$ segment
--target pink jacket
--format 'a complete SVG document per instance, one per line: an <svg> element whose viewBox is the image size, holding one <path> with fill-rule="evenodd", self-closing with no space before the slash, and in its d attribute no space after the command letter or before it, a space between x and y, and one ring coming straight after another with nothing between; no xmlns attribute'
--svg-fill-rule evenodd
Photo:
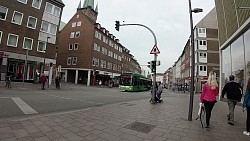
<svg viewBox="0 0 250 141"><path fill-rule="evenodd" d="M218 96L219 89L217 86L216 89L212 90L208 85L206 82L203 87L202 93L200 97L200 101L202 102L203 100L210 101L215 101L216 99L217 94Z"/></svg>

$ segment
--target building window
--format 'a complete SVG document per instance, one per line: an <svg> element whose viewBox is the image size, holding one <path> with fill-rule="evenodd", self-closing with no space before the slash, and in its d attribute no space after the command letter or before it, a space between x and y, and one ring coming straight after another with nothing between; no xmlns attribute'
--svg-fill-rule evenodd
<svg viewBox="0 0 250 141"><path fill-rule="evenodd" d="M17 47L18 39L18 35L13 34L9 33L8 38L7 44L8 46Z"/></svg>
<svg viewBox="0 0 250 141"><path fill-rule="evenodd" d="M103 61L103 68L106 68L106 61Z"/></svg>
<svg viewBox="0 0 250 141"><path fill-rule="evenodd" d="M80 21L78 22L77 23L78 28L80 25L81 27L81 21Z"/></svg>
<svg viewBox="0 0 250 141"><path fill-rule="evenodd" d="M75 32L71 32L70 37L70 38L74 38L75 34Z"/></svg>
<svg viewBox="0 0 250 141"><path fill-rule="evenodd" d="M95 31L95 37L98 38L98 31Z"/></svg>
<svg viewBox="0 0 250 141"><path fill-rule="evenodd" d="M200 65L200 71L207 71L207 67L202 65Z"/></svg>
<svg viewBox="0 0 250 141"><path fill-rule="evenodd" d="M76 65L77 61L77 57L73 57L72 61L72 65Z"/></svg>
<svg viewBox="0 0 250 141"><path fill-rule="evenodd" d="M202 45L200 46L205 45L203 46L207 45L207 41L205 40L199 40L199 45Z"/></svg>
<svg viewBox="0 0 250 141"><path fill-rule="evenodd" d="M2 35L2 31L0 31L0 45L1 43Z"/></svg>
<svg viewBox="0 0 250 141"><path fill-rule="evenodd" d="M37 18L29 16L28 20L27 27L34 29L36 28Z"/></svg>
<svg viewBox="0 0 250 141"><path fill-rule="evenodd" d="M75 16L78 18L79 18L79 15Z"/></svg>
<svg viewBox="0 0 250 141"><path fill-rule="evenodd" d="M206 55L207 57L207 53L200 53L200 58L207 58Z"/></svg>
<svg viewBox="0 0 250 141"><path fill-rule="evenodd" d="M75 43L74 46L74 50L78 50L78 43Z"/></svg>
<svg viewBox="0 0 250 141"><path fill-rule="evenodd" d="M32 7L39 9L40 9L42 1L43 0L33 0L32 5Z"/></svg>
<svg viewBox="0 0 250 141"><path fill-rule="evenodd" d="M101 33L98 33L98 39L101 40Z"/></svg>
<svg viewBox="0 0 250 141"><path fill-rule="evenodd" d="M69 50L73 50L73 44L69 44Z"/></svg>
<svg viewBox="0 0 250 141"><path fill-rule="evenodd" d="M54 24L50 24L50 33L54 35L56 35L57 30L57 26Z"/></svg>
<svg viewBox="0 0 250 141"><path fill-rule="evenodd" d="M206 28L198 28L198 33L206 33Z"/></svg>
<svg viewBox="0 0 250 141"><path fill-rule="evenodd" d="M41 31L46 32L50 31L49 30L49 23L44 21L42 21L41 30Z"/></svg>
<svg viewBox="0 0 250 141"><path fill-rule="evenodd" d="M67 59L67 65L71 65L72 59L73 58L69 57Z"/></svg>
<svg viewBox="0 0 250 141"><path fill-rule="evenodd" d="M41 41L39 41L38 44L37 51L41 52L45 52L46 50L46 43Z"/></svg>
<svg viewBox="0 0 250 141"><path fill-rule="evenodd" d="M92 66L95 66L95 58L93 56L92 62Z"/></svg>
<svg viewBox="0 0 250 141"><path fill-rule="evenodd" d="M20 25L21 25L23 16L23 13L22 13L15 11L14 11L12 19L12 23L14 23Z"/></svg>
<svg viewBox="0 0 250 141"><path fill-rule="evenodd" d="M47 2L46 4L45 11L58 17L60 16L61 8L58 7L53 5L53 4Z"/></svg>
<svg viewBox="0 0 250 141"><path fill-rule="evenodd" d="M79 38L80 36L80 31L77 31L75 35L75 38Z"/></svg>
<svg viewBox="0 0 250 141"><path fill-rule="evenodd" d="M0 20L6 20L8 9L8 8L1 6L0 7Z"/></svg>
<svg viewBox="0 0 250 141"><path fill-rule="evenodd" d="M97 50L98 47L96 43L94 43L94 50Z"/></svg>
<svg viewBox="0 0 250 141"><path fill-rule="evenodd" d="M76 22L73 22L72 25L72 27L76 27Z"/></svg>
<svg viewBox="0 0 250 141"><path fill-rule="evenodd" d="M24 36L23 48L26 49L32 50L33 39L25 37Z"/></svg>
<svg viewBox="0 0 250 141"><path fill-rule="evenodd" d="M22 3L27 4L27 0L16 0Z"/></svg>

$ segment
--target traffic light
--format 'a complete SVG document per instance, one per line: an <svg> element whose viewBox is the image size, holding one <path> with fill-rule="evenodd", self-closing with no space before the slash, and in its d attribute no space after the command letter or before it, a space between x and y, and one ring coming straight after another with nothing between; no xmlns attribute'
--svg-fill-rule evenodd
<svg viewBox="0 0 250 141"><path fill-rule="evenodd" d="M154 73L156 72L156 61L151 61L151 72Z"/></svg>
<svg viewBox="0 0 250 141"><path fill-rule="evenodd" d="M115 28L118 32L119 31L120 23L119 21L115 21Z"/></svg>

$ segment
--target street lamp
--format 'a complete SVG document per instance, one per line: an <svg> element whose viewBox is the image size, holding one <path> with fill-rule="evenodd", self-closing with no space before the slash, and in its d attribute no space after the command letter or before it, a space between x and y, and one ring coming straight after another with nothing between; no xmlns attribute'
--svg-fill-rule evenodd
<svg viewBox="0 0 250 141"><path fill-rule="evenodd" d="M30 49L26 48L26 57L24 66L23 71L23 87L24 85L25 73L27 77L27 68L26 70L27 64L27 59L29 50Z"/></svg>
<svg viewBox="0 0 250 141"><path fill-rule="evenodd" d="M192 12L197 13L202 12L203 10L199 8L196 8L192 9L191 4L191 0L189 0L189 7L190 21L191 37L191 78L190 95L189 112L188 116L188 120L191 121L192 121L193 104L194 98L194 79L195 63L195 59L194 42L194 36L193 21Z"/></svg>

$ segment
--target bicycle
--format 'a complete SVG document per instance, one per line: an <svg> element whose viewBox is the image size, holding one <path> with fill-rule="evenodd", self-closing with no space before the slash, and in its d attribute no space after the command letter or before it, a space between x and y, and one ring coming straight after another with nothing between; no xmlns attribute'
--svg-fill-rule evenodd
<svg viewBox="0 0 250 141"><path fill-rule="evenodd" d="M204 123L203 123L205 119L204 120L205 114L205 108L203 104L204 103L199 103L198 118L197 116L196 120L200 119L200 122L203 129L204 127Z"/></svg>

